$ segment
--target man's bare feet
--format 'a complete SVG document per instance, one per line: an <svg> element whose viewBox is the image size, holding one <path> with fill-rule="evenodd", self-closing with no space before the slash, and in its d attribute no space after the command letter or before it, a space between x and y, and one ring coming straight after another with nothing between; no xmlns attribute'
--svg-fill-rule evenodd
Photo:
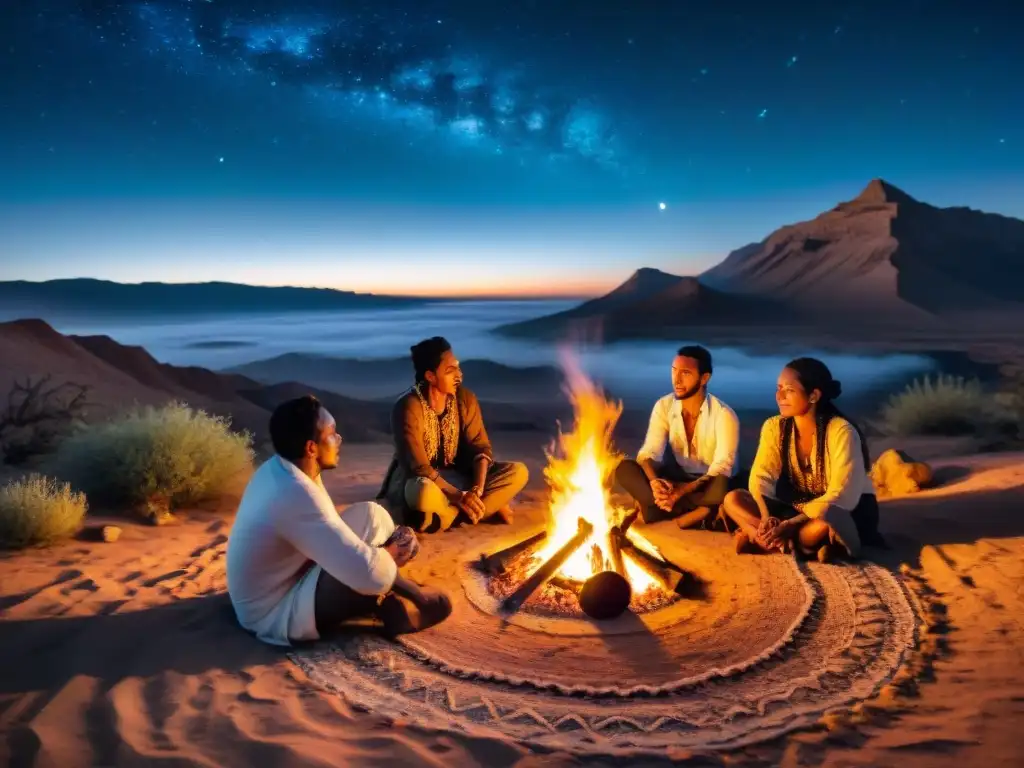
<svg viewBox="0 0 1024 768"><path fill-rule="evenodd" d="M685 529L697 527L709 516L711 511L709 507L701 506L682 514L677 518L676 523L680 529Z"/></svg>
<svg viewBox="0 0 1024 768"><path fill-rule="evenodd" d="M511 525L514 520L514 513L510 504L498 509L495 515L498 520L506 524Z"/></svg>
<svg viewBox="0 0 1024 768"><path fill-rule="evenodd" d="M375 612L382 621L384 635L390 638L403 634L419 632L443 621L451 612L451 602L445 593L431 591L425 595L425 599L418 605L399 597L393 593L384 598Z"/></svg>

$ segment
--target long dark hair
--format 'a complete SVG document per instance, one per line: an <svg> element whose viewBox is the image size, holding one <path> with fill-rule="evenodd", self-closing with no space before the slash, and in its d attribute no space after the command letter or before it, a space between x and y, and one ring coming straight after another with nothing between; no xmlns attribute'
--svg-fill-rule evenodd
<svg viewBox="0 0 1024 768"><path fill-rule="evenodd" d="M861 429L855 422L841 412L834 402L842 393L841 382L833 378L831 371L821 360L809 357L802 357L790 361L785 367L793 371L807 394L816 389L821 393L816 405L816 459L815 467L824 469L827 428L833 418L843 418L853 426L860 438L863 460L866 471L870 471L870 460L867 442ZM784 468L788 469L789 448L794 425L792 417L783 417L780 432L781 444L780 449ZM824 471L820 478L815 474L815 479L820 483L824 483Z"/></svg>

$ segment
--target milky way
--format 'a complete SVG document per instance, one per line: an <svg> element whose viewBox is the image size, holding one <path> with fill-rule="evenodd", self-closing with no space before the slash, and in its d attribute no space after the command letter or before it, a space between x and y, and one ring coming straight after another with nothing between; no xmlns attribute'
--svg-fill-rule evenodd
<svg viewBox="0 0 1024 768"><path fill-rule="evenodd" d="M458 21L415 10L385 13L379 10L343 11L356 3L264 3L265 9L253 8L253 3L155 0L142 3L89 2L81 4L84 31L111 45L138 44L173 67L193 75L251 75L261 78L267 87L301 89L308 100L330 115L395 124L413 133L447 139L470 151L518 155L538 154L551 161L575 160L592 163L610 172L627 172L629 157L611 115L598 104L550 81L529 76L522 66L496 60L459 34Z"/></svg>
<svg viewBox="0 0 1024 768"><path fill-rule="evenodd" d="M291 266L307 277L328 269L337 285L353 285L357 275L344 262L376 269L374 280L441 284L530 281L547 291L547 275L610 282L642 265L689 273L712 264L731 250L850 198L876 175L935 205L968 205L1016 215L1024 209L1024 106L1017 74L1024 71L1018 4L1005 0L860 0L856 3L646 0L5 0L0 23L0 265L18 264L19 276L97 273L145 278L185 270L216 278L276 281ZM430 259L430 274L412 267Z"/></svg>

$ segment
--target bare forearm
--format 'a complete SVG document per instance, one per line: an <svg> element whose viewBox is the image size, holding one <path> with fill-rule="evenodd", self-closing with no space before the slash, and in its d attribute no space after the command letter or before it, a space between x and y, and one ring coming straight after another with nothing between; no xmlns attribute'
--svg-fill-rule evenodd
<svg viewBox="0 0 1024 768"><path fill-rule="evenodd" d="M439 474L434 480L434 482L450 500L458 498L462 494L462 489L458 488L446 480Z"/></svg>
<svg viewBox="0 0 1024 768"><path fill-rule="evenodd" d="M658 478L657 469L658 469L657 465L653 459L644 459L639 462L639 464L642 469L650 482Z"/></svg>

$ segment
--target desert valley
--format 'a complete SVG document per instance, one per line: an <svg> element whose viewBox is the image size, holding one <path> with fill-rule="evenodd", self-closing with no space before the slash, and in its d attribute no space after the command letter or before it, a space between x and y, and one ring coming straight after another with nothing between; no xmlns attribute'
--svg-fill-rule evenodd
<svg viewBox="0 0 1024 768"><path fill-rule="evenodd" d="M312 392L335 417L342 440L340 466L322 477L338 508L375 497L392 455L391 405L413 382L408 345L435 332L432 315L499 317L458 301L221 283L132 284L83 279L0 282L0 504L0 665L0 762L6 765L313 765L554 766L558 765L1015 766L1023 760L1017 732L1024 714L1024 313L1024 221L965 208L936 208L877 178L855 197L808 221L786 225L695 276L639 268L615 290L591 300L502 308L501 322L442 326L462 356L465 385L477 394L497 455L527 464L531 475L510 526L483 524L423 535L411 576L450 587L455 608L447 622L393 643L358 630L292 649L267 647L237 626L226 592L225 552L243 482L272 454L267 423L279 402ZM865 429L874 463L891 449L929 468L922 484L874 471L886 548L868 548L858 563L801 563L780 554L739 562L724 534L660 523L643 526L643 536L709 586L707 595L608 624L525 615L499 623L465 577L465 562L521 539L549 522L548 446L575 423L558 354L565 345L577 350L586 373L624 406L614 434L616 450L636 454L655 398L669 392L672 351L683 343L704 343L717 358L710 389L738 404L741 461L749 468L782 362L808 351L850 373L842 405ZM84 491L89 511L52 529L11 490L34 474L72 483L62 501L69 510ZM220 486L195 480L217 453L171 430L211 429L210 446L246 445L246 465Z"/></svg>

